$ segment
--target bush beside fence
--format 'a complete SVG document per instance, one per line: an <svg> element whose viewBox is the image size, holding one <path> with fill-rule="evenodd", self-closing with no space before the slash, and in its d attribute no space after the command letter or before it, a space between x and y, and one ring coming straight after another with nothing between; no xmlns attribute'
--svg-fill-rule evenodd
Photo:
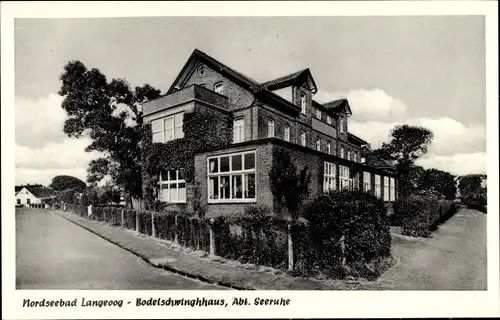
<svg viewBox="0 0 500 320"><path fill-rule="evenodd" d="M421 196L410 196L396 200L394 207L394 214L391 218L393 224L400 225L403 230L403 235L418 237L428 237L431 233L433 231L437 230L438 226L445 222L455 214L458 210L457 205L451 200L439 200L433 197Z"/></svg>

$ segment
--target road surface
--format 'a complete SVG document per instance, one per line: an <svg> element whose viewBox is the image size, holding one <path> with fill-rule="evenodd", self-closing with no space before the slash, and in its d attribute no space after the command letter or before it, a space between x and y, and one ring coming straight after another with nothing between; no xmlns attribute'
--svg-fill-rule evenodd
<svg viewBox="0 0 500 320"><path fill-rule="evenodd" d="M214 289L219 290L224 288L185 277L150 266L140 258L127 251L48 211L41 209L16 208L16 289L77 289L98 290L102 289L117 290L177 290L207 290Z"/></svg>
<svg viewBox="0 0 500 320"><path fill-rule="evenodd" d="M402 261L389 270L379 279L379 283L384 284L395 290L487 290L487 244L486 225L487 215L476 210L462 209L456 215L439 227L437 231L433 233L431 238L426 239L420 238L407 239L408 250L407 257L403 257ZM405 244L393 244L393 252L397 245L403 249L398 252L403 256ZM402 243L406 240L398 240Z"/></svg>

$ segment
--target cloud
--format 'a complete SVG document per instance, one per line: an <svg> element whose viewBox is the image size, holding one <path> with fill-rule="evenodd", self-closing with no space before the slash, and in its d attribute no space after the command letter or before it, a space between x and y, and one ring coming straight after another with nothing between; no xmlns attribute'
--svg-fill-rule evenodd
<svg viewBox="0 0 500 320"><path fill-rule="evenodd" d="M318 101L325 102L331 101L343 98L347 98L353 113L353 119L360 121L373 121L388 122L402 120L408 108L404 102L391 96L382 89L375 89L371 90L361 89L356 89L354 90L330 93L328 92L318 92L316 98Z"/></svg>
<svg viewBox="0 0 500 320"><path fill-rule="evenodd" d="M65 174L72 175L85 181L86 179L86 170L89 162L100 155L96 152L88 153L84 151L85 147L91 142L87 139L72 139L68 138L60 142L56 143L52 142L48 142L41 148L31 148L17 144L15 152L16 162L16 184L30 182L36 183L49 184L54 176Z"/></svg>
<svg viewBox="0 0 500 320"><path fill-rule="evenodd" d="M15 97L15 139L17 144L28 147L35 148L39 148L50 142L62 142L66 137L63 131L63 125L66 118L66 113L61 107L62 97L56 94L50 94L49 96L37 99L32 99L20 97Z"/></svg>
<svg viewBox="0 0 500 320"><path fill-rule="evenodd" d="M417 161L418 164L426 168L434 168L447 171L456 175L479 174L486 174L487 162L487 154L484 152L476 152L474 153L458 153L446 156L442 156L431 154L426 155Z"/></svg>

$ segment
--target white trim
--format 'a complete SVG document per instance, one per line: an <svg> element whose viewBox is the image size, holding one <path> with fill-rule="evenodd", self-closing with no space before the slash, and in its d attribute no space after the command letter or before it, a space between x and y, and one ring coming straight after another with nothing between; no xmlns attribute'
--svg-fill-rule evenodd
<svg viewBox="0 0 500 320"><path fill-rule="evenodd" d="M165 143L170 141L179 139L184 138L183 124L185 111L174 113L153 119L150 121L152 129L152 135L153 143ZM167 127L166 129L165 122L170 119L172 120L172 127L167 129L171 131L172 135L172 139L166 139L166 133ZM153 122L157 121L161 121L161 128L155 131L153 128ZM153 136L161 132L162 134L162 139L159 141L155 141ZM176 131L179 127L182 133L183 134L178 136L177 138ZM176 119L180 115L180 124Z"/></svg>
<svg viewBox="0 0 500 320"><path fill-rule="evenodd" d="M159 178L159 183L158 181L159 189L157 195L158 200L167 203L186 203L187 193L187 185L185 179L179 179L179 170L169 169L171 170L162 170L168 172L171 171L175 171L176 175L175 180L170 179L170 177L167 177L167 180L163 180L162 171L160 171ZM167 200L163 199L162 195L163 185L167 185L168 198L172 197L171 196L171 185L176 184L176 200L172 201L171 199ZM184 184L184 188L186 193L185 195L185 199L179 201L179 184Z"/></svg>
<svg viewBox="0 0 500 320"><path fill-rule="evenodd" d="M323 171L323 192L325 193L337 189L336 165L337 164L328 162L324 162ZM332 183L333 180L333 185Z"/></svg>
<svg viewBox="0 0 500 320"><path fill-rule="evenodd" d="M233 143L237 143L244 142L245 140L245 119L243 118L236 118L233 122Z"/></svg>
<svg viewBox="0 0 500 320"><path fill-rule="evenodd" d="M257 167L256 150L248 151L230 153L225 154L207 157L207 203L241 203L256 202L257 184ZM221 185L221 177L229 177L229 198L210 199L210 182L213 177L217 177L217 188L218 194L220 197ZM254 175L254 198L244 198L245 196L246 189L245 176ZM242 198L233 198L233 178L238 176L241 176L241 194ZM254 167L251 169L245 169L245 155L252 154L254 155ZM241 169L236 171L233 170L232 157L241 155ZM229 171L221 172L221 163L220 158L229 157ZM212 160L217 158L217 172L210 172L210 160Z"/></svg>

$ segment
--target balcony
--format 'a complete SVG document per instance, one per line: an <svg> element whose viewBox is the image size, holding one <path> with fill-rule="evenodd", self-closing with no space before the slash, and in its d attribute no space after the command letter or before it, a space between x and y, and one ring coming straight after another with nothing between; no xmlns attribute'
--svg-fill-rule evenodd
<svg viewBox="0 0 500 320"><path fill-rule="evenodd" d="M193 85L168 95L162 96L156 99L143 104L143 115L146 116L153 113L171 108L182 105L189 102L196 101L204 103L227 110L228 108L228 98L198 85Z"/></svg>

